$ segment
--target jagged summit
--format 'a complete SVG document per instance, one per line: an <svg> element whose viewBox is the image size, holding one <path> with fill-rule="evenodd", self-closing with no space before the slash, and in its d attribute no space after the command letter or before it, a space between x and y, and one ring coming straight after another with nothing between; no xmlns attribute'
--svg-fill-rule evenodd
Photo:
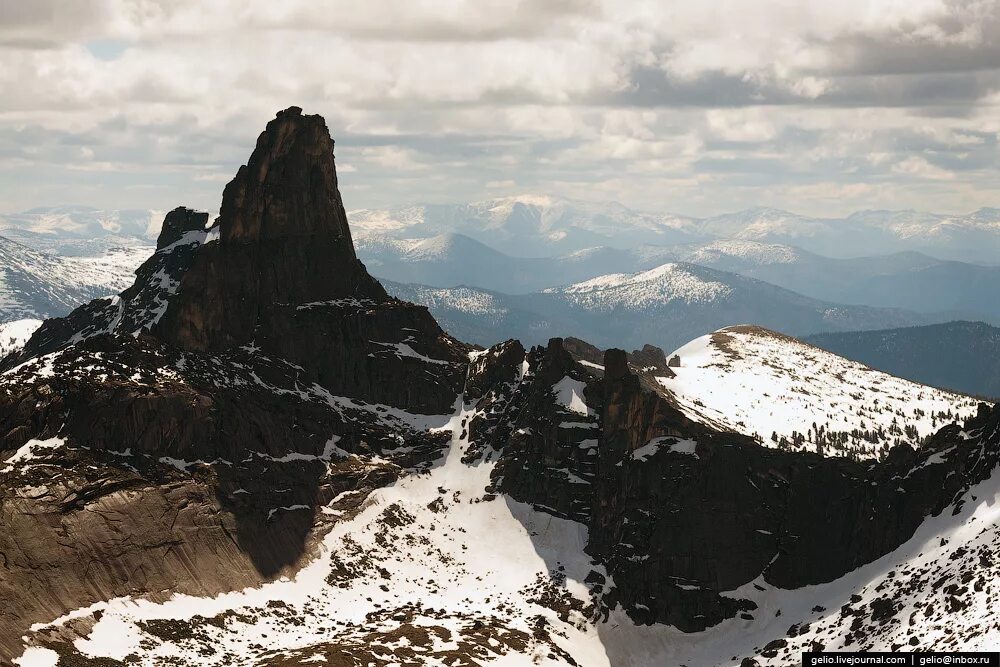
<svg viewBox="0 0 1000 667"><path fill-rule="evenodd" d="M224 189L219 221L222 243L248 243L292 237L317 237L343 243L350 256L354 256L349 227L339 191L334 156L334 144L323 116L303 114L301 108L293 106L279 112L259 136L255 148L248 161Z"/></svg>
<svg viewBox="0 0 1000 667"><path fill-rule="evenodd" d="M218 223L219 242L202 249L181 281L177 294L155 334L188 349L217 351L252 342L260 329L273 330L278 311L286 306L345 299L388 300L385 292L357 259L337 183L333 141L321 115L303 115L298 107L291 107L277 114L261 134L250 158L224 190Z"/></svg>
<svg viewBox="0 0 1000 667"><path fill-rule="evenodd" d="M402 407L430 410L450 406L462 374L456 365L464 362L467 348L445 334L425 308L390 297L356 257L337 181L332 139L323 118L291 106L268 123L248 161L225 188L218 221L206 230L207 214L180 207L166 215L155 254L138 269L136 283L116 298L93 301L61 319L46 321L17 357L4 360L5 368L100 335L144 333L168 345L188 351L218 354L247 347L301 366L304 380L315 381L329 390ZM433 380L415 360L441 361Z"/></svg>

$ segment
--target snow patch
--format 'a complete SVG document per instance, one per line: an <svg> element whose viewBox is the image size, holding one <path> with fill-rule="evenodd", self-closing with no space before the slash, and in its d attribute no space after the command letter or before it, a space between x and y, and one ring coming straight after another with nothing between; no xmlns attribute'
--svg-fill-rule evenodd
<svg viewBox="0 0 1000 667"><path fill-rule="evenodd" d="M29 440L12 454L5 462L2 472L10 472L20 465L39 458L38 453L47 449L51 449L63 446L65 442L64 438L55 437L42 440L33 439Z"/></svg>
<svg viewBox="0 0 1000 667"><path fill-rule="evenodd" d="M688 455L698 458L696 451L697 442L690 439L682 439L667 436L652 439L647 443L633 451L633 459L637 461L645 461L662 449L670 452Z"/></svg>
<svg viewBox="0 0 1000 667"><path fill-rule="evenodd" d="M558 382L554 384L552 388L556 398L556 402L571 412L583 415L592 415L593 411L587 406L583 396L586 383L572 378L567 375Z"/></svg>

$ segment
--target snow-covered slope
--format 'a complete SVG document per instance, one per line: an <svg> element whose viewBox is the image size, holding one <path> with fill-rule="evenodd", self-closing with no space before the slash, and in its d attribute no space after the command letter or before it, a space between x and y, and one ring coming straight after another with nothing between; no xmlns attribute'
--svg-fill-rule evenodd
<svg viewBox="0 0 1000 667"><path fill-rule="evenodd" d="M65 257L38 251L0 236L0 322L31 318L46 318L65 314L75 307L92 299L117 293L131 285L134 279L133 271L152 253L152 247L119 247L93 257Z"/></svg>
<svg viewBox="0 0 1000 667"><path fill-rule="evenodd" d="M42 324L42 320L32 319L22 319L22 320L0 323L0 358L22 348L24 344L37 329Z"/></svg>
<svg viewBox="0 0 1000 667"><path fill-rule="evenodd" d="M356 516L340 520L324 540L316 559L293 578L245 591L205 599L179 595L164 604L123 598L71 613L35 630L43 634L100 611L100 620L75 647L81 654L122 660L131 655L141 656L146 664L237 664L248 655L271 655L285 665L328 664L342 654L352 655L352 664L452 664L565 665L568 654L586 665L607 664L598 628L588 623L591 601L585 579L594 567L583 549L587 542L586 527L533 510L530 506L487 494L493 463L463 464L472 407L459 404L454 415L421 418L431 430L448 430L453 436L444 460L426 475L410 475L397 484L372 493ZM32 651L33 666L54 665L55 651L40 648ZM321 511L337 517L338 497ZM339 451L334 459L356 458Z"/></svg>
<svg viewBox="0 0 1000 667"><path fill-rule="evenodd" d="M658 377L658 382L673 393L685 413L695 419L759 437L763 445L866 458L880 456L896 443L919 445L922 440L953 420L963 420L976 414L979 400L897 378L783 335L756 327L734 326L695 339L674 352L681 360L673 378Z"/></svg>
<svg viewBox="0 0 1000 667"><path fill-rule="evenodd" d="M762 266L780 264L795 264L806 260L810 254L792 246L731 239L711 242L692 247L681 255L684 261L705 266L714 266L723 261L738 261L750 265Z"/></svg>
<svg viewBox="0 0 1000 667"><path fill-rule="evenodd" d="M734 290L717 276L691 265L668 263L650 270L634 274L610 274L561 288L550 288L542 292L561 295L563 299L588 310L605 310L614 309L639 310L666 306L674 302L682 302L686 304L708 304L730 297Z"/></svg>

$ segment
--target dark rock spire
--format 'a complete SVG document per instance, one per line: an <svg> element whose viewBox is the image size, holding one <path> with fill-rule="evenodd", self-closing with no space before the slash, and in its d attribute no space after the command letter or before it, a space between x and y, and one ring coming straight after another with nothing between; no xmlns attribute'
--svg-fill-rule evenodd
<svg viewBox="0 0 1000 667"><path fill-rule="evenodd" d="M279 112L259 136L255 148L246 165L242 166L224 190L220 218L220 230L223 243L255 243L298 237L311 237L340 242L344 247L345 255L354 258L354 251L346 216L339 191L334 156L334 144L323 117L318 115L303 115L301 108L294 106Z"/></svg>
<svg viewBox="0 0 1000 667"><path fill-rule="evenodd" d="M383 302L389 298L356 257L338 187L332 139L321 115L303 115L298 107L289 107L266 125L250 158L224 190L219 221L219 241L200 248L156 332L159 337L192 350L219 351L254 341L259 327L267 327L278 307L353 298Z"/></svg>

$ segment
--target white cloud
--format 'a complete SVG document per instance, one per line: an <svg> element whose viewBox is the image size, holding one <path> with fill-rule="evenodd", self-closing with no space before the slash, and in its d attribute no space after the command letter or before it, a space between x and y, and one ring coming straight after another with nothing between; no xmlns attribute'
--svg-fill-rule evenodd
<svg viewBox="0 0 1000 667"><path fill-rule="evenodd" d="M392 146L381 146L362 149L361 154L365 160L372 164L391 169L404 170L417 170L427 167L419 162L415 151Z"/></svg>
<svg viewBox="0 0 1000 667"><path fill-rule="evenodd" d="M837 3L729 0L701 3L595 0L435 0L348 2L233 0L82 0L78 3L0 1L4 21L0 28L0 156L19 176L0 183L0 210L80 200L102 206L216 206L219 184L244 160L258 131L276 110L293 104L328 117L352 207L417 201L475 199L508 180L533 191L584 192L641 206L705 213L764 202L817 214L851 203L883 207L882 196L917 208L961 209L972 192L992 193L998 174L998 70L1000 19L997 0L844 0ZM952 183L954 190L915 187L926 182Z"/></svg>
<svg viewBox="0 0 1000 667"><path fill-rule="evenodd" d="M915 176L919 178L933 180L953 180L956 174L930 164L925 158L914 155L906 158L893 165L893 172Z"/></svg>
<svg viewBox="0 0 1000 667"><path fill-rule="evenodd" d="M768 119L769 111L761 108L750 108L746 109L712 109L707 111L707 121L709 129L722 139L738 142L761 142L773 139L777 133L777 129Z"/></svg>

